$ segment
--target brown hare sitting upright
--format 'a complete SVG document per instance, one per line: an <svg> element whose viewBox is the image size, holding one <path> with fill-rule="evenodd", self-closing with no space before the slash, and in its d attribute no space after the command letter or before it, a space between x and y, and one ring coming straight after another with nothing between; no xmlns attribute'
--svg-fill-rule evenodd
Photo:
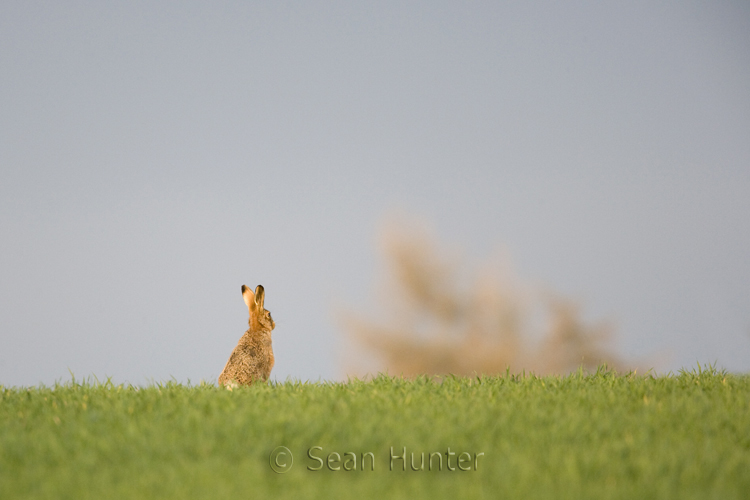
<svg viewBox="0 0 750 500"><path fill-rule="evenodd" d="M256 286L255 293L243 284L242 289L243 298L249 309L249 328L241 338L229 358L218 380L219 384L230 388L240 384L249 385L257 381L267 381L274 364L274 358L272 347L271 333L275 326L270 312L264 309L264 288L260 285Z"/></svg>

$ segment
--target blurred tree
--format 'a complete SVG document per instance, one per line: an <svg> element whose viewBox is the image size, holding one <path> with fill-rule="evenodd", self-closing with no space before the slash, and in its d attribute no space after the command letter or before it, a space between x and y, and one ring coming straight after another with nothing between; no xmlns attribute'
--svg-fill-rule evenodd
<svg viewBox="0 0 750 500"><path fill-rule="evenodd" d="M381 247L387 264L384 284L378 306L377 319L369 319L360 314L349 312L341 316L344 331L357 345L379 361L381 370L406 376L454 374L463 375L504 373L508 368L513 372L524 370L540 374L569 372L578 368L594 369L603 362L616 369L622 369L622 362L604 348L613 330L606 324L589 325L584 322L575 303L550 292L534 293L517 284L510 273L500 267L485 266L476 279L468 281L457 256L439 252L438 246L423 225L392 222L382 234ZM360 367L349 361L347 374L364 375ZM349 351L348 360L358 358Z"/></svg>

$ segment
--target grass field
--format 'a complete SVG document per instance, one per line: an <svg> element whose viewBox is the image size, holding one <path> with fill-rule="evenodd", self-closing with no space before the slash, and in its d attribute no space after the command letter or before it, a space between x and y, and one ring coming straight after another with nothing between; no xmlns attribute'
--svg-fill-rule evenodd
<svg viewBox="0 0 750 500"><path fill-rule="evenodd" d="M268 498L701 498L748 498L750 494L750 377L701 368L669 377L618 375L601 368L595 375L579 373L563 377L518 376L403 380L382 375L372 380L343 383L282 383L226 390L207 384L188 386L172 383L144 387L72 382L51 387L0 388L0 499L172 498L179 499ZM270 455L282 445L294 456L291 468L282 473L273 472L289 464L289 454ZM419 470L424 452L424 470Z"/></svg>

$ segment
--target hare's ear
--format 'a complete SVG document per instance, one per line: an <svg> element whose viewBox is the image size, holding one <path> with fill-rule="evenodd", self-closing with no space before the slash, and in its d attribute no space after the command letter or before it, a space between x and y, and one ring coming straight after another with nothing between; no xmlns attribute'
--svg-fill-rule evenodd
<svg viewBox="0 0 750 500"><path fill-rule="evenodd" d="M243 284L242 287L242 294L245 302L250 312L254 309L255 305L255 296L252 290Z"/></svg>
<svg viewBox="0 0 750 500"><path fill-rule="evenodd" d="M261 309L265 308L264 307L264 299L265 295L263 286L259 284L256 288L255 293L255 304Z"/></svg>

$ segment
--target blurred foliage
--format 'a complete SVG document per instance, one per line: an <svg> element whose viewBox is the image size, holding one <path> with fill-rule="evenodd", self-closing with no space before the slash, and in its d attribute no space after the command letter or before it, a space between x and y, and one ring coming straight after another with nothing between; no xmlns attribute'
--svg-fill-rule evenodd
<svg viewBox="0 0 750 500"><path fill-rule="evenodd" d="M390 222L382 233L380 241L386 267L374 320L350 311L341 315L343 330L354 342L354 349L346 352L345 369L349 374L364 375L368 368L406 376L451 374L464 375L528 371L540 374L566 373L581 367L589 371L604 363L617 370L624 370L624 363L606 347L613 331L611 326L603 322L592 324L583 320L579 306L573 301L551 291L536 291L520 284L506 265L499 263L483 265L472 279L457 254L442 250L422 224ZM358 349L371 357L365 360L356 353Z"/></svg>

